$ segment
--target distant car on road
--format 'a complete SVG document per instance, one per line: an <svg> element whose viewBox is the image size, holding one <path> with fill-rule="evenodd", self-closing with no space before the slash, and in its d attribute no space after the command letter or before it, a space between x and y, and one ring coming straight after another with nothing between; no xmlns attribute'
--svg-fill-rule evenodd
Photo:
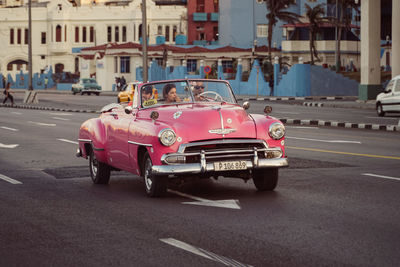
<svg viewBox="0 0 400 267"><path fill-rule="evenodd" d="M133 98L133 97L135 90L137 87L141 82L132 82L125 84L121 89L121 90L118 95L117 102L120 103L125 102L129 102L134 99Z"/></svg>
<svg viewBox="0 0 400 267"><path fill-rule="evenodd" d="M80 95L86 94L90 95L92 93L98 95L99 95L102 89L100 85L97 84L96 79L92 78L81 78L78 83L73 84L71 90L74 95L79 93Z"/></svg>
<svg viewBox="0 0 400 267"><path fill-rule="evenodd" d="M400 75L394 77L387 85L383 93L378 94L376 98L376 108L378 116L384 116L386 112L400 112Z"/></svg>
<svg viewBox="0 0 400 267"><path fill-rule="evenodd" d="M264 110L266 115L246 113L250 103L245 102L242 107L238 104L228 81L199 79L195 80L185 80L181 79L140 84L135 92L131 105L110 104L102 108L100 117L90 119L82 124L79 131L79 144L77 156L89 159L89 167L92 180L96 184L108 184L111 170L124 170L143 177L147 196L156 197L166 194L168 181L184 182L188 179L201 179L225 177L239 178L245 180L253 179L255 186L259 191L274 190L278 181L278 169L289 165L285 153L285 128L281 121L267 114L272 110L268 105ZM153 94L155 88L161 94L158 98Z"/></svg>

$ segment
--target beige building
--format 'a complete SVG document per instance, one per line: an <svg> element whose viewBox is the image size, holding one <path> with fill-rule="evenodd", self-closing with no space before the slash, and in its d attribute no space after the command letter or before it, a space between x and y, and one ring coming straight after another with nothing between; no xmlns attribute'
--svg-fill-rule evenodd
<svg viewBox="0 0 400 267"><path fill-rule="evenodd" d="M33 73L39 73L52 66L54 72L64 71L74 73L80 73L82 69L82 60L78 55L81 48L94 46L109 43L125 43L129 42L140 43L142 17L141 0L122 1L104 1L98 0L94 1L84 0L78 1L56 0L47 1L39 0L32 0L32 49ZM1 0L0 5L0 73L14 75L20 71L27 72L28 54L28 13L27 0ZM166 37L166 44L173 44L177 34L181 33L186 36L186 6L157 5L152 1L147 1L147 16L149 44L155 44L157 36L162 35Z"/></svg>

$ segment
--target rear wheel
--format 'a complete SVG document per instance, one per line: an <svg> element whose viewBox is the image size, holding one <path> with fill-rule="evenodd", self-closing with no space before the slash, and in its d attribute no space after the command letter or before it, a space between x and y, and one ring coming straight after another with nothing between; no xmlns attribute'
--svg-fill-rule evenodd
<svg viewBox="0 0 400 267"><path fill-rule="evenodd" d="M278 168L272 168L274 169L269 169L255 170L253 178L253 181L258 191L271 191L275 189L277 185L278 179Z"/></svg>
<svg viewBox="0 0 400 267"><path fill-rule="evenodd" d="M385 114L384 110L383 112L382 104L380 103L379 102L376 106L376 108L378 116L384 116Z"/></svg>
<svg viewBox="0 0 400 267"><path fill-rule="evenodd" d="M165 194L167 190L167 183L168 177L166 176L157 176L153 175L152 170L152 162L148 152L146 151L144 155L142 166L142 172L144 179L146 192L149 197L157 197L165 195Z"/></svg>
<svg viewBox="0 0 400 267"><path fill-rule="evenodd" d="M79 93L82 95L84 95L84 92Z"/></svg>
<svg viewBox="0 0 400 267"><path fill-rule="evenodd" d="M93 183L98 184L108 184L110 177L110 173L111 169L110 166L104 163L98 161L96 158L93 150L92 149L90 155L89 160L89 164L90 172Z"/></svg>
<svg viewBox="0 0 400 267"><path fill-rule="evenodd" d="M119 97L118 96L117 102L120 103L121 101Z"/></svg>

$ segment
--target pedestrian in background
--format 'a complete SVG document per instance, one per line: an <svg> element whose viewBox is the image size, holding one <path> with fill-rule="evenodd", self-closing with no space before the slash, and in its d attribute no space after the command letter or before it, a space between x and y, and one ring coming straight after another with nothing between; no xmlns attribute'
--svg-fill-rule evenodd
<svg viewBox="0 0 400 267"><path fill-rule="evenodd" d="M3 103L4 105L9 98L11 102L12 107L14 104L14 99L11 93L10 86L11 85L10 82L8 82L4 90L5 99L4 99Z"/></svg>

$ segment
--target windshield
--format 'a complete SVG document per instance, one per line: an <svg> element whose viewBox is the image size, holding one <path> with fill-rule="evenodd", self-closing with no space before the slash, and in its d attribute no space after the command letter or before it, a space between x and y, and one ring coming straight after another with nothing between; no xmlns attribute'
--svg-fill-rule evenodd
<svg viewBox="0 0 400 267"><path fill-rule="evenodd" d="M82 83L96 83L96 80L94 79L82 79Z"/></svg>
<svg viewBox="0 0 400 267"><path fill-rule="evenodd" d="M224 81L206 80L175 80L175 81L156 83L148 83L142 86L140 91L142 108L156 105L183 104L199 102L215 102L236 103L234 96L228 83Z"/></svg>

